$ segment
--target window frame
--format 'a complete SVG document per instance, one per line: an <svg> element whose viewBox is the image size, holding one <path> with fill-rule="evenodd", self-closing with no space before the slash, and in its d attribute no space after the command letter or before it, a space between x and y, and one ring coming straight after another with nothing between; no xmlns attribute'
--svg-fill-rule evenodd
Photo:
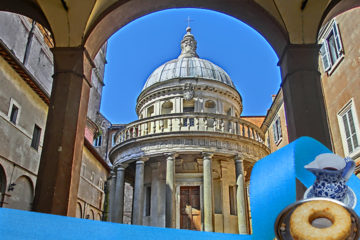
<svg viewBox="0 0 360 240"><path fill-rule="evenodd" d="M345 157L346 156L350 156L352 158L356 158L359 154L360 156L360 134L359 123L356 110L355 104L353 98L345 104L338 113L337 115L339 128L343 147ZM349 147L347 141L345 126L343 119L343 116L349 112L351 110L353 120L354 128L358 145L357 147L352 146L354 151L350 152L349 151Z"/></svg>
<svg viewBox="0 0 360 240"><path fill-rule="evenodd" d="M19 103L18 105L18 102L12 98L10 99L10 103L8 111L8 121L15 125L18 125L20 117L21 111L21 107ZM13 121L11 121L12 111L15 106L17 108L17 112L15 122Z"/></svg>
<svg viewBox="0 0 360 240"><path fill-rule="evenodd" d="M93 146L96 147L101 147L102 145L102 134L98 135L93 141Z"/></svg>
<svg viewBox="0 0 360 240"><path fill-rule="evenodd" d="M282 140L282 130L280 116L276 116L274 119L274 121L272 125L273 137L275 145L278 145Z"/></svg>
<svg viewBox="0 0 360 240"><path fill-rule="evenodd" d="M39 149L41 137L42 131L41 127L40 127L36 124L34 124L34 126L32 138L30 146L34 149L37 150ZM35 137L35 133L37 133L36 135ZM37 129L38 131L38 132L36 131Z"/></svg>
<svg viewBox="0 0 360 240"><path fill-rule="evenodd" d="M328 75L332 74L332 73L344 57L344 47L342 43L341 36L338 25L335 20L334 18L328 25L323 33L320 41L321 43L320 54L324 71L325 73L326 71ZM336 60L334 62L332 57L333 56L332 52L330 48L329 40L332 35L334 36L335 49L337 56Z"/></svg>

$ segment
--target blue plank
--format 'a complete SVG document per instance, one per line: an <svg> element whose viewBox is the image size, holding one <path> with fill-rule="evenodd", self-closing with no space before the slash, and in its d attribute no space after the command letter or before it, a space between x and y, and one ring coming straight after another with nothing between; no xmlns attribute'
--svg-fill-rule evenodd
<svg viewBox="0 0 360 240"><path fill-rule="evenodd" d="M173 240L188 240L192 239L203 240L242 240L251 239L250 235L243 235L216 233L210 233L194 231L151 227L120 224L96 221L46 214L18 210L2 208L0 211L0 240L27 240L31 239L42 240L56 239L63 240L71 240L75 239L80 240L101 240L120 239L125 240L129 239L134 240L170 239Z"/></svg>
<svg viewBox="0 0 360 240"><path fill-rule="evenodd" d="M191 239L204 240L233 240L237 239L244 240L248 239L265 240L274 238L274 223L277 216L285 207L296 201L296 178L307 187L311 186L316 178L303 167L314 159L319 154L331 151L314 139L307 137L303 137L262 159L256 163L252 171L250 182L250 200L252 220L253 235L244 235L213 233L140 226L102 222L47 214L0 208L0 240L21 239L90 239L100 240L115 239L149 240L159 239L187 240ZM348 183L359 199L360 193L360 179L352 175ZM358 203L354 211L360 216L360 207Z"/></svg>

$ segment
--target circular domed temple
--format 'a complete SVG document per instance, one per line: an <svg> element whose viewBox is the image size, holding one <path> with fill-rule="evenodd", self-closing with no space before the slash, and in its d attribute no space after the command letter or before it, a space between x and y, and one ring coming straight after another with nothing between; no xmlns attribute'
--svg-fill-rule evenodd
<svg viewBox="0 0 360 240"><path fill-rule="evenodd" d="M189 27L187 31L181 43L181 53L179 57L160 66L149 76L142 91L137 100L136 111L140 119L133 122L117 132L115 144L109 154L116 173L110 192L110 212L112 221L122 222L124 199L124 181L128 182L134 187L132 207L132 224L232 233L249 233L250 218L248 206L247 187L252 166L259 159L269 154L269 150L264 143L264 132L254 124L239 118L242 111L242 99L229 76L223 69L207 60L199 58L196 52L197 43Z"/></svg>

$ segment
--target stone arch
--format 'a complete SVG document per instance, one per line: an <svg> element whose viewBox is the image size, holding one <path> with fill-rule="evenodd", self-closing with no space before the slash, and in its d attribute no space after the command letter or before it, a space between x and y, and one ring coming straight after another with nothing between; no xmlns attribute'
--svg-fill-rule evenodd
<svg viewBox="0 0 360 240"><path fill-rule="evenodd" d="M0 207L4 206L3 205L6 189L7 184L6 179L6 174L4 169L0 163Z"/></svg>
<svg viewBox="0 0 360 240"><path fill-rule="evenodd" d="M204 106L204 112L211 113L216 113L216 109L217 105L215 101L210 99L209 99L205 101Z"/></svg>
<svg viewBox="0 0 360 240"><path fill-rule="evenodd" d="M82 218L82 207L80 203L78 202L76 206L76 213L75 217L80 218Z"/></svg>
<svg viewBox="0 0 360 240"><path fill-rule="evenodd" d="M162 104L161 108L161 112L162 116L164 114L170 114L173 110L173 103L170 101L166 101Z"/></svg>
<svg viewBox="0 0 360 240"><path fill-rule="evenodd" d="M84 39L84 44L92 59L106 40L117 31L124 26L132 21L151 13L163 10L178 8L198 8L211 10L226 14L242 21L256 30L269 42L279 57L281 56L282 52L289 41L287 32L274 17L269 14L266 10L254 1L242 1L220 0L177 1L169 0L159 0L156 5L151 2L146 2L139 0L135 0L130 2L125 2L119 1L108 8L98 20L93 23Z"/></svg>
<svg viewBox="0 0 360 240"><path fill-rule="evenodd" d="M5 11L20 14L30 18L41 24L42 26L46 28L51 32L52 32L50 25L44 13L41 9L35 2L36 1L22 1L17 0L15 1L2 1L1 5L0 6L0 11Z"/></svg>
<svg viewBox="0 0 360 240"><path fill-rule="evenodd" d="M357 0L334 0L329 4L327 8L324 12L322 16L322 18L318 27L318 34L322 25L338 15L349 10L353 8L360 7L360 2Z"/></svg>
<svg viewBox="0 0 360 240"><path fill-rule="evenodd" d="M97 213L96 215L96 219L94 220L98 220L101 221L101 217L102 218L100 213Z"/></svg>
<svg viewBox="0 0 360 240"><path fill-rule="evenodd" d="M8 194L12 195L6 199L8 203L6 207L11 208L23 210L31 210L34 194L33 196L34 191L32 182L30 178L27 176L23 175L19 177L18 177L16 181L15 182L14 189Z"/></svg>
<svg viewBox="0 0 360 240"><path fill-rule="evenodd" d="M95 215L93 210L91 209L90 208L89 214L89 218L90 220L94 220Z"/></svg>

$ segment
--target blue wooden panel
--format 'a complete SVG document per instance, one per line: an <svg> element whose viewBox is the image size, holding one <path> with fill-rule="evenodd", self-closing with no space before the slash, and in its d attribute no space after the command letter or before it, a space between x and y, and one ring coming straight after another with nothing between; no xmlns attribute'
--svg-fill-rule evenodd
<svg viewBox="0 0 360 240"><path fill-rule="evenodd" d="M45 214L9 209L0 209L0 240L15 239L19 240L26 239L93 239L121 239L144 240L161 239L188 240L192 239L201 240L232 240L239 239L244 240L249 239L262 240L273 239L274 235L273 225L277 216L286 206L296 201L296 177L307 187L312 185L315 178L311 173L304 169L304 165L308 164L320 153L330 152L325 146L310 137L303 137L288 145L257 162L253 169L250 182L250 199L252 219L253 235L242 235L198 232L194 231L127 225L95 221ZM360 193L360 179L353 175L348 183L359 199ZM355 210L360 215L360 207L358 203Z"/></svg>
<svg viewBox="0 0 360 240"><path fill-rule="evenodd" d="M193 239L200 240L224 240L251 239L251 236L245 235L226 234L216 233L209 233L194 231L162 228L139 226L104 222L52 215L11 209L2 208L0 211L0 240L29 240L33 239L40 240L53 240L57 239L62 240L111 240L119 239L124 240L130 239L133 240L156 240L160 239L179 240L189 240Z"/></svg>

